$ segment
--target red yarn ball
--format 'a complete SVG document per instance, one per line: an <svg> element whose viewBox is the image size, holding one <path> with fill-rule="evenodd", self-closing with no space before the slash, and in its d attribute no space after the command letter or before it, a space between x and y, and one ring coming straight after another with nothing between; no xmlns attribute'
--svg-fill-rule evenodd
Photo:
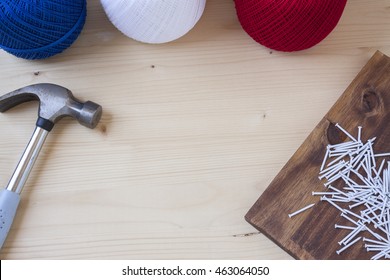
<svg viewBox="0 0 390 280"><path fill-rule="evenodd" d="M309 48L321 42L336 26L344 10L347 0L235 0L235 4L239 20L244 30L257 42L271 49L288 52L297 51Z"/></svg>

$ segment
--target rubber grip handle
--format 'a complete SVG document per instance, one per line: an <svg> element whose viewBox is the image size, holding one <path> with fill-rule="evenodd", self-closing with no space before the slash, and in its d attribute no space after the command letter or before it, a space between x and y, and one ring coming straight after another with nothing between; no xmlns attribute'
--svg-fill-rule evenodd
<svg viewBox="0 0 390 280"><path fill-rule="evenodd" d="M20 201L20 197L17 193L3 189L0 193L0 249L2 248L5 241L14 219Z"/></svg>

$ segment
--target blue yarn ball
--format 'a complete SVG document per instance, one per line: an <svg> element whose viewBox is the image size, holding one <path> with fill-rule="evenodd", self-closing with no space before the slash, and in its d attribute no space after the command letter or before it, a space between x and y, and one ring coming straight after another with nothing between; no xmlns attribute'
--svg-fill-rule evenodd
<svg viewBox="0 0 390 280"><path fill-rule="evenodd" d="M74 42L80 33L84 25L86 17L86 0L0 0L0 48L11 54L24 59L40 59L47 58L62 52Z"/></svg>

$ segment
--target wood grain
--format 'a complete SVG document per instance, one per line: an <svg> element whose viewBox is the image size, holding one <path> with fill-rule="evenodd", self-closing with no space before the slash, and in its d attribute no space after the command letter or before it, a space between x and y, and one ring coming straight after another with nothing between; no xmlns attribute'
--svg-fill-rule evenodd
<svg viewBox="0 0 390 280"><path fill-rule="evenodd" d="M335 252L341 248L338 243L345 235L345 230L335 229L334 224L345 224L345 219L339 216L339 211L327 203L319 203L319 198L311 195L311 191L324 191L323 183L318 178L319 170L328 144L340 143L346 141L346 135L335 126L336 122L348 131L357 133L357 126L363 126L364 132L362 140L365 141L376 136L375 151L390 151L390 131L388 127L390 119L390 59L378 51L363 68L339 99L310 134L246 215L248 221L293 256L299 259L369 259L372 254L367 252L363 246L363 242L359 243L340 255ZM317 203L312 209L291 218L287 215L311 203Z"/></svg>
<svg viewBox="0 0 390 280"><path fill-rule="evenodd" d="M88 0L88 13L86 25L77 41L62 54L43 61L25 61L0 51L0 94L34 83L46 82L59 84L68 88L81 100L91 100L102 105L104 110L102 121L95 130L90 130L69 119L60 121L50 134L22 194L20 208L10 235L0 255L0 259L293 259L290 255L245 221L244 216L250 208L376 50L390 55L390 21L388 0L349 0L339 24L323 42L308 50L295 53L283 53L270 50L254 42L242 29L237 19L233 0L208 0L203 16L193 30L177 41L160 45L141 44L122 35L107 19L98 0ZM37 112L37 103L27 103L0 115L0 184L6 185L33 130Z"/></svg>

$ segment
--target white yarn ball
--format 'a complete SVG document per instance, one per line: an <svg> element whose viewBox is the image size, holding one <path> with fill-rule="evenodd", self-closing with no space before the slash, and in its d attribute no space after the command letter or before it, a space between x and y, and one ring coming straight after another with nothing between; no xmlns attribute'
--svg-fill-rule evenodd
<svg viewBox="0 0 390 280"><path fill-rule="evenodd" d="M163 43L175 40L184 35L192 29L198 21L203 13L205 6L206 0L100 0L103 7L110 21L123 33L127 36L141 42L148 43Z"/></svg>

